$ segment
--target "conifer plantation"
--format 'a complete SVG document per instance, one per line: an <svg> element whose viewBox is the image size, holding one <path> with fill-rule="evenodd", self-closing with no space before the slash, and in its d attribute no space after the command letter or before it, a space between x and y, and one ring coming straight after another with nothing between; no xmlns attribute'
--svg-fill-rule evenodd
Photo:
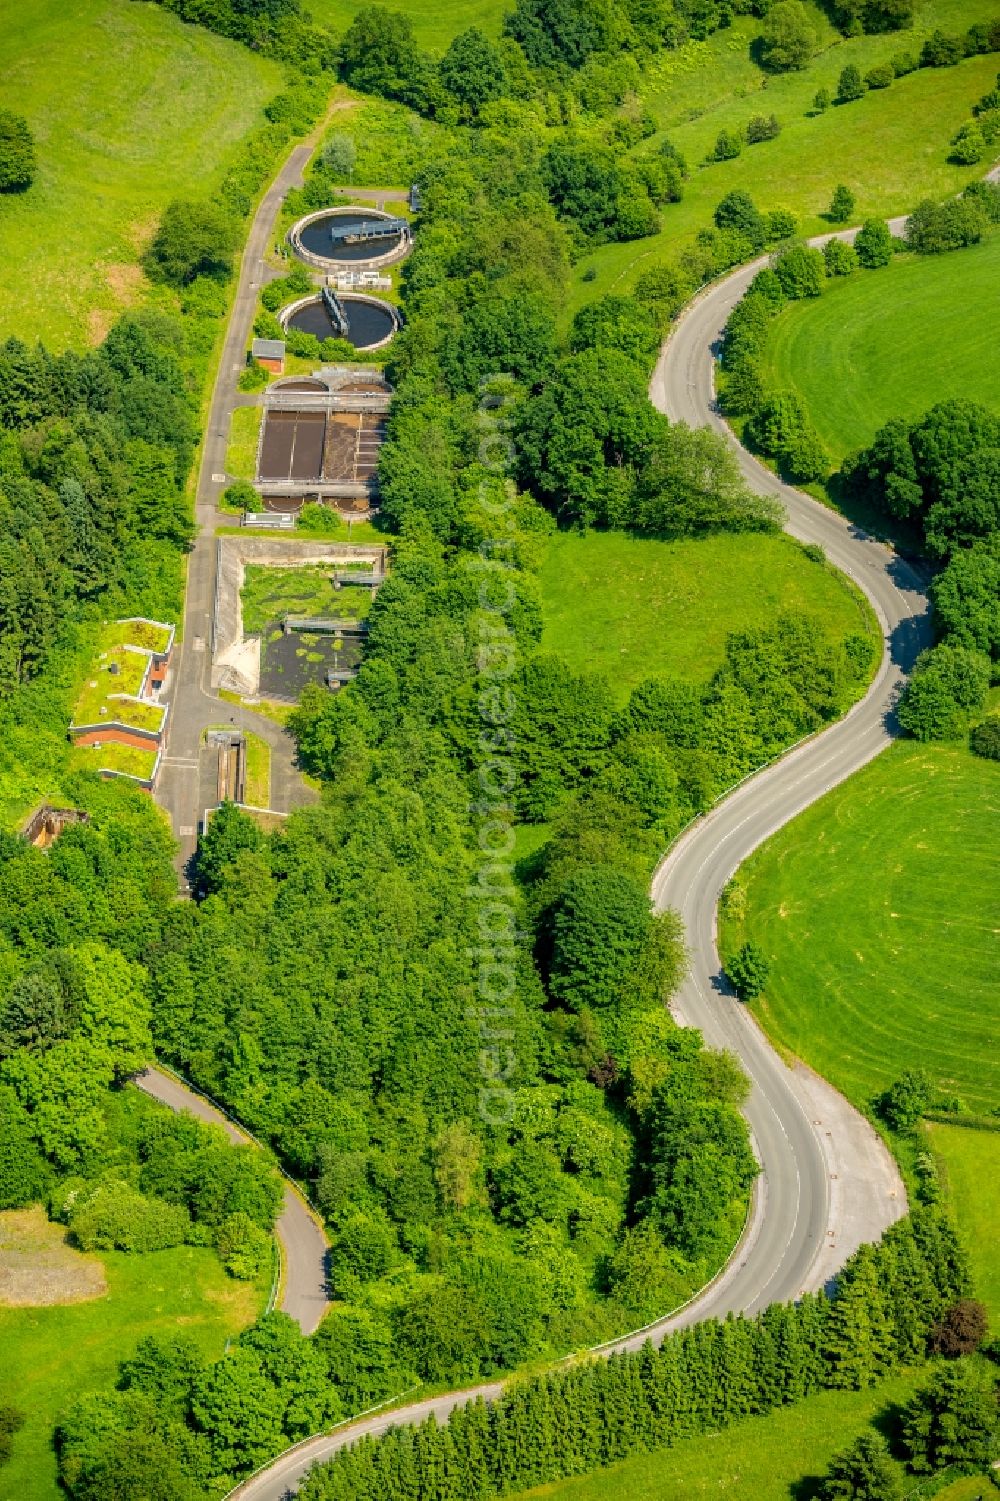
<svg viewBox="0 0 1000 1501"><path fill-rule="evenodd" d="M313 1472L299 1493L307 1501L381 1501L386 1495L410 1501L483 1501L596 1469L794 1402L822 1390L872 1387L901 1366L923 1360L934 1322L967 1291L969 1276L953 1232L939 1216L926 1211L896 1225L877 1247L863 1246L842 1271L834 1296L806 1295L795 1305L773 1305L757 1318L704 1322L667 1337L661 1345L582 1364L512 1384L497 1403L487 1406L480 1400L456 1410L444 1428L431 1419L418 1429L394 1429L380 1440L363 1440Z"/></svg>

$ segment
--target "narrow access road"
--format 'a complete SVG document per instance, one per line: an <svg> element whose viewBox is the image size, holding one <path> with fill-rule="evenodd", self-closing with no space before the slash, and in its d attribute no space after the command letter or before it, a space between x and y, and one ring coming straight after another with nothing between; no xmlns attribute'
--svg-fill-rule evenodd
<svg viewBox="0 0 1000 1501"><path fill-rule="evenodd" d="M238 283L215 381L202 446L195 511L198 534L188 560L183 638L175 656L168 692L171 707L156 799L168 812L179 847L177 866L183 881L196 846L199 821L205 811L200 768L202 733L210 725L232 721L269 742L272 756L272 805L281 813L313 796L295 770L294 744L283 728L247 709L236 710L218 698L211 685L212 627L216 580L216 527L224 520L217 503L227 482L226 459L233 410L239 403L238 378L245 365L245 350L251 333L260 285L269 278L265 257L284 198L290 189L301 184L313 146L306 142L294 148L257 207L240 265Z"/></svg>
<svg viewBox="0 0 1000 1501"><path fill-rule="evenodd" d="M283 1286L280 1307L298 1323L304 1334L314 1333L328 1305L326 1257L328 1241L320 1223L299 1193L286 1180L282 1210L275 1227L282 1255ZM145 1093L176 1112L188 1111L200 1120L222 1127L230 1141L238 1145L256 1145L250 1136L204 1097L173 1076L151 1066L133 1079L134 1084Z"/></svg>
<svg viewBox="0 0 1000 1501"><path fill-rule="evenodd" d="M691 957L691 971L675 1002L679 1021L701 1028L709 1045L738 1055L753 1084L746 1111L761 1169L745 1233L726 1267L690 1304L639 1332L602 1347L603 1354L639 1348L648 1338L657 1344L672 1330L731 1312L752 1313L826 1285L860 1243L877 1239L907 1208L904 1188L891 1156L869 1124L825 1081L803 1067L786 1065L724 983L716 945L716 909L723 886L749 853L796 815L887 747L894 735L894 705L904 677L930 638L927 598L920 579L896 554L811 498L784 484L739 445L718 413L714 395L713 360L725 322L766 257L708 289L690 305L665 345L651 383L651 400L674 420L713 427L734 444L743 473L752 488L781 500L792 536L822 545L830 561L852 577L872 603L884 632L884 653L868 694L843 719L740 786L678 841L656 872L652 893L658 908L675 907L682 916ZM432 1413L439 1420L477 1396L494 1401L503 1383L492 1383L382 1412L302 1443L233 1492L233 1501L285 1501L313 1466L364 1435L375 1436L394 1425L419 1423ZM903 219L890 224L899 234Z"/></svg>

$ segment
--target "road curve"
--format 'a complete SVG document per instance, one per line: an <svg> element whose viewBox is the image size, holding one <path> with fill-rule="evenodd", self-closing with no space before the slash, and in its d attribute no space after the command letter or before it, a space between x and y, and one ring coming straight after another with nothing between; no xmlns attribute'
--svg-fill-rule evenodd
<svg viewBox="0 0 1000 1501"><path fill-rule="evenodd" d="M782 483L738 444L717 411L714 393L714 355L728 316L766 257L712 286L689 306L662 352L649 388L654 405L677 421L714 427L734 445L743 474L753 489L779 498L786 512L786 529L801 541L814 543L865 592L877 614L886 644L878 671L866 696L840 721L743 784L683 835L658 868L651 888L658 908L673 907L681 913L691 957L690 973L675 1002L678 1020L701 1028L709 1045L736 1053L753 1082L746 1112L762 1169L744 1236L722 1273L684 1309L603 1348L604 1353L637 1348L648 1338L658 1342L673 1329L730 1311L750 1313L825 1285L859 1244L876 1238L906 1210L905 1192L891 1157L870 1125L829 1085L804 1067L785 1065L746 1010L728 993L721 975L716 942L716 909L723 886L754 849L823 794L879 754L893 739L895 703L904 677L931 637L927 597L918 575L892 551L811 498ZM392 1425L418 1423L433 1413L439 1421L475 1396L496 1399L501 1382L397 1407L305 1441L233 1491L231 1501L284 1501L314 1465L364 1435L378 1435ZM896 234L904 221L889 221Z"/></svg>
<svg viewBox="0 0 1000 1501"><path fill-rule="evenodd" d="M291 1183L285 1182L282 1210L274 1228L282 1254L282 1286L281 1309L295 1319L305 1335L314 1333L328 1306L326 1263L328 1241L319 1221ZM203 1096L187 1086L176 1077L151 1066L132 1080L143 1092L175 1111L188 1111L200 1120L222 1127L230 1141L239 1145L252 1144L252 1138Z"/></svg>

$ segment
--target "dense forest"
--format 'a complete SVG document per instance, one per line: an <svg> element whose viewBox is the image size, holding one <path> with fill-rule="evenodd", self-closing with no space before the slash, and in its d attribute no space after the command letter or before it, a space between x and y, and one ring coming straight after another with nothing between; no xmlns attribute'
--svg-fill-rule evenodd
<svg viewBox="0 0 1000 1501"><path fill-rule="evenodd" d="M628 526L660 536L775 527L774 512L746 490L719 440L666 423L646 397L647 374L679 291L673 267L654 272L641 296L605 299L578 316L566 341L556 331L570 239L550 205L544 153L530 135L512 153L509 130L394 138L428 205L405 277L407 320L388 371L398 391L380 466L384 516L395 531L392 575L373 606L364 666L347 694L308 693L290 721L305 766L326 783L324 802L269 839L233 809L214 822L200 849L200 904L170 913L162 940L149 955L156 1047L266 1138L307 1184L333 1232L332 1289L389 1339L397 1369L385 1381L459 1382L599 1338L662 1312L713 1269L738 1231L754 1169L738 1107L746 1087L736 1067L672 1024L664 1004L684 968L675 919L650 913L648 874L671 835L738 777L844 710L866 680L874 650L863 635L830 645L801 617L731 639L724 664L703 687L669 679L643 683L621 707L608 684L539 649L542 615L535 570L542 540L556 522ZM489 916L480 900L484 827L503 845L518 822L551 822L551 836L529 871L496 873ZM507 962L501 1026L486 1030L483 946ZM301 196L310 205L330 190L322 161ZM481 447L498 430L510 452L499 467Z"/></svg>
<svg viewBox="0 0 1000 1501"><path fill-rule="evenodd" d="M182 492L197 435L195 416L181 361L181 329L167 318L144 312L118 322L98 351L80 356L70 353L54 357L10 339L0 349L0 696L8 697L42 670L64 648L66 635L87 618L105 618L141 593L161 615L176 615L179 593L178 553L193 532Z"/></svg>
<svg viewBox="0 0 1000 1501"><path fill-rule="evenodd" d="M801 1401L818 1390L861 1390L924 1358L929 1349L956 1358L969 1351L970 1316L983 1310L967 1298L968 1274L954 1234L932 1211L925 1211L891 1229L878 1247L862 1247L846 1265L834 1296L808 1295L794 1305L774 1304L758 1317L698 1324L668 1337L661 1346L597 1361L584 1359L515 1383L488 1408L480 1399L454 1412L446 1428L429 1421L358 1442L312 1472L301 1493L311 1501L483 1501L593 1469ZM293 1441L368 1403L391 1364L391 1347L361 1315L335 1309L310 1341L283 1314L268 1315L241 1337L219 1362L209 1363L185 1335L146 1339L120 1368L115 1394L83 1399L57 1432L61 1476L73 1496L95 1501L110 1494L126 1496L153 1469L170 1501L193 1501ZM954 1458L978 1460L988 1452L997 1403L988 1377L958 1363L939 1372L905 1415L904 1441L911 1469L919 1473Z"/></svg>

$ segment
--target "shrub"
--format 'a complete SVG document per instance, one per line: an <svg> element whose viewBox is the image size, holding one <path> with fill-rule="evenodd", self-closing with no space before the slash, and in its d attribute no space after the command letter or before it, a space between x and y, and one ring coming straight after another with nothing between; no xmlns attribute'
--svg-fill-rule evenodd
<svg viewBox="0 0 1000 1501"><path fill-rule="evenodd" d="M964 198L936 203L928 199L920 202L906 221L905 236L907 246L921 254L933 254L964 247L979 242L985 225L984 215L975 199Z"/></svg>
<svg viewBox="0 0 1000 1501"><path fill-rule="evenodd" d="M750 1001L759 995L765 987L769 972L769 964L762 948L748 940L726 965L727 974L739 998L744 1001Z"/></svg>
<svg viewBox="0 0 1000 1501"><path fill-rule="evenodd" d="M838 184L834 191L828 213L828 218L835 223L846 223L854 212L855 198L845 184Z"/></svg>
<svg viewBox="0 0 1000 1501"><path fill-rule="evenodd" d="M887 88L892 84L896 75L892 62L878 65L867 72L864 76L864 81L868 89L875 90Z"/></svg>
<svg viewBox="0 0 1000 1501"><path fill-rule="evenodd" d="M901 52L893 55L891 59L891 64L895 77L903 77L917 70L920 63L914 54L907 52Z"/></svg>
<svg viewBox="0 0 1000 1501"><path fill-rule="evenodd" d="M838 81L837 100L841 103L851 102L861 98L866 91L866 85L857 66L849 63L842 71Z"/></svg>
<svg viewBox="0 0 1000 1501"><path fill-rule="evenodd" d="M868 269L879 268L889 264L893 253L893 239L887 223L879 219L869 219L864 223L854 241L854 248L857 255L859 265Z"/></svg>
<svg viewBox="0 0 1000 1501"><path fill-rule="evenodd" d="M736 189L727 194L716 207L714 217L716 226L723 230L734 230L746 236L756 252L762 249L767 239L767 223L747 192Z"/></svg>
<svg viewBox="0 0 1000 1501"><path fill-rule="evenodd" d="M37 162L34 141L26 121L22 116L5 109L0 109L0 191L24 191L33 182L37 167Z"/></svg>
<svg viewBox="0 0 1000 1501"><path fill-rule="evenodd" d="M990 659L983 653L946 641L921 654L898 710L899 723L919 741L935 741L961 738L967 732L970 715L982 708L989 687L991 672Z"/></svg>
<svg viewBox="0 0 1000 1501"><path fill-rule="evenodd" d="M937 28L924 42L920 56L920 67L939 67L952 66L960 62L965 52L963 40L956 36L947 34Z"/></svg>
<svg viewBox="0 0 1000 1501"><path fill-rule="evenodd" d="M240 1280L252 1281L262 1274L269 1264L272 1254L271 1238L244 1212L236 1212L225 1219L217 1229L215 1241L217 1251L227 1271L234 1277Z"/></svg>
<svg viewBox="0 0 1000 1501"><path fill-rule="evenodd" d="M805 6L798 0L778 0L765 15L759 46L759 58L762 66L773 71L785 71L804 68L816 50L817 36Z"/></svg>
<svg viewBox="0 0 1000 1501"><path fill-rule="evenodd" d="M713 153L713 160L722 161L738 158L741 153L743 142L742 133L738 130L729 130L723 129L718 135Z"/></svg>
<svg viewBox="0 0 1000 1501"><path fill-rule="evenodd" d="M767 239L773 242L790 238L796 233L797 223L794 215L788 210L779 208L771 211L767 216Z"/></svg>
<svg viewBox="0 0 1000 1501"><path fill-rule="evenodd" d="M246 367L241 373L238 379L238 389L242 392L253 392L263 390L268 384L270 380L270 373L255 359L251 358Z"/></svg>
<svg viewBox="0 0 1000 1501"><path fill-rule="evenodd" d="M353 137L345 132L332 134L322 149L320 160L325 171L337 181L348 182L352 181L357 155L357 150Z"/></svg>
<svg viewBox="0 0 1000 1501"><path fill-rule="evenodd" d="M747 435L751 442L764 453L775 459L782 474L793 480L807 482L820 479L830 470L829 458L798 396L793 392L784 391L764 398L747 427Z"/></svg>
<svg viewBox="0 0 1000 1501"><path fill-rule="evenodd" d="M823 253L826 269L826 274L831 277L850 275L857 269L859 263L857 254L852 246L841 240L834 238L827 242L824 248Z"/></svg>
<svg viewBox="0 0 1000 1501"><path fill-rule="evenodd" d="M898 1131L911 1131L929 1106L931 1098L931 1085L928 1075L921 1069L906 1071L884 1091L876 1103L879 1113L892 1129Z"/></svg>
<svg viewBox="0 0 1000 1501"><path fill-rule="evenodd" d="M964 124L953 138L952 145L951 159L961 165L973 165L981 161L987 152L987 144L981 127L977 121L971 121Z"/></svg>
<svg viewBox="0 0 1000 1501"><path fill-rule="evenodd" d="M994 182L980 181L970 185L963 193L963 199L973 202L980 210L987 221L991 223L1000 223L1000 184Z"/></svg>
<svg viewBox="0 0 1000 1501"><path fill-rule="evenodd" d="M826 267L822 253L817 249L797 243L776 256L773 268L786 297L791 300L822 295Z"/></svg>
<svg viewBox="0 0 1000 1501"><path fill-rule="evenodd" d="M259 493L252 484L244 480L238 480L226 488L222 496L223 504L228 508L241 511L256 512L261 509L261 498Z"/></svg>
<svg viewBox="0 0 1000 1501"><path fill-rule="evenodd" d="M987 717L972 729L969 739L970 747L975 754L983 758L1000 761L1000 714L995 714Z"/></svg>
<svg viewBox="0 0 1000 1501"><path fill-rule="evenodd" d="M190 1218L185 1208L143 1195L126 1182L109 1181L80 1189L68 1205L68 1222L71 1234L84 1251L116 1249L134 1253L154 1251L182 1244L190 1231Z"/></svg>
<svg viewBox="0 0 1000 1501"><path fill-rule="evenodd" d="M995 20L991 23L978 22L970 26L964 37L964 49L966 57L984 54L1000 50L1000 20Z"/></svg>
<svg viewBox="0 0 1000 1501"><path fill-rule="evenodd" d="M319 360L321 356L321 346L320 341L315 335L300 329L287 329L283 334L288 352L298 357L310 360Z"/></svg>
<svg viewBox="0 0 1000 1501"><path fill-rule="evenodd" d="M939 1354L952 1359L971 1354L978 1348L985 1338L988 1327L988 1315L985 1306L974 1298L963 1298L948 1308L930 1331L928 1344L932 1354Z"/></svg>
<svg viewBox="0 0 1000 1501"><path fill-rule="evenodd" d="M966 1361L939 1368L933 1375L929 1386L920 1391L903 1411L902 1437L910 1468L917 1473L931 1473L953 1464L985 1467L994 1456L997 1413L996 1389L992 1375Z"/></svg>
<svg viewBox="0 0 1000 1501"><path fill-rule="evenodd" d="M886 1440L878 1433L873 1431L862 1434L848 1449L834 1457L816 1494L817 1501L895 1501L901 1497L898 1466L892 1460Z"/></svg>
<svg viewBox="0 0 1000 1501"><path fill-rule="evenodd" d="M776 138L780 133L781 127L775 115L755 115L748 121L745 132L747 144L755 144Z"/></svg>
<svg viewBox="0 0 1000 1501"><path fill-rule="evenodd" d="M144 262L151 279L175 286L185 286L201 275L224 281L231 273L233 252L237 242L237 229L232 219L212 203L176 199L167 205Z"/></svg>
<svg viewBox="0 0 1000 1501"><path fill-rule="evenodd" d="M826 111L829 108L832 101L830 92L828 88L822 87L816 93L813 100L813 106L815 110L821 113Z"/></svg>

